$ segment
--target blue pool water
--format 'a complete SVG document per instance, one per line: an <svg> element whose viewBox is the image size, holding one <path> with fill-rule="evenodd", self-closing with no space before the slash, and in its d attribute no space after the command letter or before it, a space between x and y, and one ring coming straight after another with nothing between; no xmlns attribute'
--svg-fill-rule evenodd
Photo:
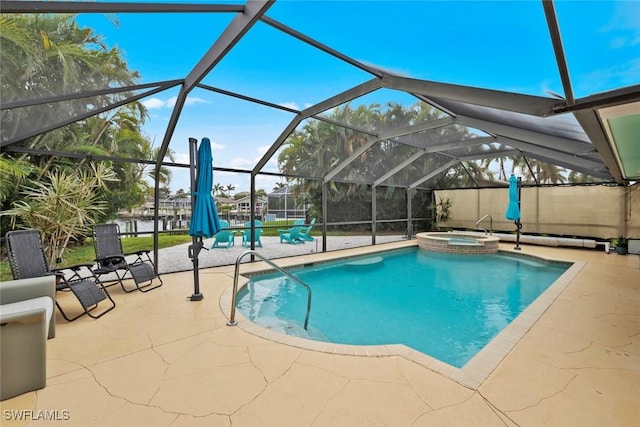
<svg viewBox="0 0 640 427"><path fill-rule="evenodd" d="M291 270L293 274L309 285L313 292L308 331L302 328L306 312L307 294L303 287L279 273L255 276L238 295L237 309L254 322L287 333L329 342L360 345L403 344L457 367L461 367L469 360L569 268L570 264L548 262L502 253L491 255L463 255L438 253L416 249L392 251L360 259L353 258Z"/></svg>

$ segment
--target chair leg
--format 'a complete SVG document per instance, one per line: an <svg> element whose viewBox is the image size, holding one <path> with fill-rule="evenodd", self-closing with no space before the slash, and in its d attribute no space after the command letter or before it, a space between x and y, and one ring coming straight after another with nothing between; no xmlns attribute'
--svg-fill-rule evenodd
<svg viewBox="0 0 640 427"><path fill-rule="evenodd" d="M88 313L85 311L76 316L71 318L67 316L67 315L57 300L56 301L56 305L58 308L58 309L65 320L69 322L73 321L86 314Z"/></svg>
<svg viewBox="0 0 640 427"><path fill-rule="evenodd" d="M121 269L116 269L118 270L114 270L103 272L98 272L94 271L94 273L100 282L105 288L108 287L114 286L116 283L120 285L124 293L130 293L136 290L135 288L128 290L125 286L123 281L127 279L126 276L128 270L123 273L122 275L117 272ZM116 279L111 279L106 282L100 278L106 274L115 274ZM104 284L107 283L107 285Z"/></svg>
<svg viewBox="0 0 640 427"><path fill-rule="evenodd" d="M99 283L102 289L108 299L111 303L111 307L105 310L98 315L93 315L91 312L98 307L97 303L89 307L84 306L80 303L84 311L73 317L69 317L60 304L56 299L55 303L64 319L69 322L74 321L83 316L86 315L95 319L102 317L105 314L115 308L116 304L111 297L102 283Z"/></svg>
<svg viewBox="0 0 640 427"><path fill-rule="evenodd" d="M149 283L147 285L139 286L136 282L136 285L137 289L141 292L148 292L152 290L156 289L162 286L163 284L162 279L158 276L156 276L156 277L160 283L155 285L156 286L150 287L153 282L153 280Z"/></svg>

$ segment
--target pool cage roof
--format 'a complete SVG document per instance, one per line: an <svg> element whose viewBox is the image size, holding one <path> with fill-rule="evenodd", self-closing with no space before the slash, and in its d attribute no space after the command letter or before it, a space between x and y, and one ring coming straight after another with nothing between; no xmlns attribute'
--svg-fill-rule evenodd
<svg viewBox="0 0 640 427"><path fill-rule="evenodd" d="M591 7L590 3L516 2L477 3L461 2L379 2L293 2L251 1L244 3L67 2L3 1L1 13L74 13L81 17L116 13L118 17L139 16L137 31L139 50L155 48L157 16L167 16L176 23L164 30L172 40L157 58L157 65L175 78L155 80L147 75L143 84L115 85L110 80L91 79L93 84L54 94L33 94L26 87L23 93L3 94L1 150L81 157L89 154L52 152L44 147L23 147L21 141L133 102L148 100L166 93L176 101L162 123L158 165L175 164L163 161L168 149L184 142L187 128L194 125L189 118L191 104L210 111L210 120L214 125L219 107L236 113L224 142L240 152L249 137L242 129L267 121L280 131L266 130L260 142L267 150L245 169L223 161L213 169L251 173L253 192L257 175L283 175L275 163L294 132L304 132L305 126L328 125L334 133L328 144L349 146L349 150L336 150L330 162L301 162L287 172L286 177L417 189L507 186L505 176L497 169L521 167L525 186L566 183L568 174L581 174L580 183L615 183L623 186L640 179L640 85L637 78L626 87L605 87L603 92L582 94L573 85L570 57L583 49L580 34L561 35L560 24L572 29L571 7ZM523 82L517 69L526 66L521 51L517 58L486 40L485 65L468 62L465 69L450 70L455 84L427 68L439 62L438 51L459 49L464 54L466 40L446 40L454 35L448 33L424 46L424 41L401 40L403 25L434 25L441 31L446 27L430 22L437 18L411 14L418 5L423 10L453 8L442 20L464 17L465 22L478 6L511 9L525 18L517 25L546 27L547 38L529 52L546 64L538 80L550 79L558 86L546 96L509 90L510 87L531 87L532 82ZM393 70L377 65L386 61L383 47L374 58L324 43L329 32L332 40L359 38L361 44L379 43L379 37L398 37L396 47L415 42L413 62L416 56L436 79L413 78L400 71L408 64L392 64ZM284 102L275 90L270 90L271 78L288 79L271 75L270 66L282 62L296 75L305 74L316 92L305 94L310 101L304 107ZM474 67L489 65L510 76L504 88L485 88L457 82L474 73ZM403 105L405 110L424 111L405 120L355 120L353 112L361 106L378 105L385 117L394 117L392 102ZM180 49L181 43L189 43L202 53L187 63L173 63L171 50ZM530 50L528 36L504 23L504 37L522 37L522 50ZM550 182L534 171L552 165L564 178ZM577 29L595 33L596 24L581 22ZM13 123L11 114L20 112L31 119ZM318 31L309 21L324 22L325 34ZM376 156L377 162L364 168L362 159ZM480 40L487 35L481 22L476 23ZM304 87L291 84L291 94L305 91ZM375 12L382 5L399 13ZM244 84L243 73L258 81ZM198 132L208 132L204 123L197 123ZM304 64L295 60L304 49ZM595 70L580 70L575 79ZM128 57L135 57L136 51L127 50ZM394 31L380 35L380 28Z"/></svg>

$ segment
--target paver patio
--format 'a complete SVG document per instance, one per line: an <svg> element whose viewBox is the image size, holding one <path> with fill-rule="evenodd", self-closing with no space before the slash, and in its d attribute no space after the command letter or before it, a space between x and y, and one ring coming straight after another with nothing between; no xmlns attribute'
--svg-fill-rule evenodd
<svg viewBox="0 0 640 427"><path fill-rule="evenodd" d="M248 333L241 327L229 327L219 300L232 283L233 266L210 268L200 272L201 289L206 298L198 303L187 300L193 290L193 273L185 272L164 275L165 286L146 294L123 294L118 286L109 288L118 305L115 310L98 320L84 318L69 324L57 316L57 337L47 342L47 388L2 402L3 425L128 426L407 426L411 425L492 426L640 426L640 256L621 256L597 251L525 246L523 252L564 260L578 260L586 263L549 308L477 389L467 387L401 355L358 356L330 354L283 344ZM280 266L335 256L336 252L308 254L276 261ZM345 255L415 244L415 240L342 251ZM259 268L257 264L243 266L243 270ZM510 250L513 244L501 244L501 249ZM35 419L16 420L18 416Z"/></svg>

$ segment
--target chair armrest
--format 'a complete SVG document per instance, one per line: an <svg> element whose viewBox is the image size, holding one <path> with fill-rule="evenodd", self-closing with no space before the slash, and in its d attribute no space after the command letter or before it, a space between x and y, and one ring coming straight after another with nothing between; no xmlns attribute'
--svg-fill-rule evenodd
<svg viewBox="0 0 640 427"><path fill-rule="evenodd" d="M95 258L96 268L93 269L92 272L97 275L110 273L125 267L126 265L126 260L124 256L111 256L107 257Z"/></svg>
<svg viewBox="0 0 640 427"><path fill-rule="evenodd" d="M93 269L94 264L90 263L85 263L83 264L78 264L57 269L53 270L52 271L57 277L63 279L65 283L64 284L60 283L61 286L66 287L69 281L73 282L74 281L88 278L96 276ZM64 272L71 272L68 275ZM84 274L82 272L84 268ZM62 289L59 286L58 289Z"/></svg>
<svg viewBox="0 0 640 427"><path fill-rule="evenodd" d="M148 250L140 250L138 251L126 253L124 254L125 256L136 255L141 256L139 255L148 254L152 251Z"/></svg>
<svg viewBox="0 0 640 427"><path fill-rule="evenodd" d="M52 301L55 301L56 286L56 275L48 275L34 278L12 280L0 282L0 301L4 304L14 303L45 296L51 298ZM49 322L48 338L55 338L55 315L52 311Z"/></svg>
<svg viewBox="0 0 640 427"><path fill-rule="evenodd" d="M71 270L75 272L76 272L83 268L91 269L94 265L95 264L89 263L85 263L81 264L78 264L70 266L54 269L50 270L53 272L57 275L60 273L64 272L66 270Z"/></svg>
<svg viewBox="0 0 640 427"><path fill-rule="evenodd" d="M123 255L114 255L112 256L95 258L94 261L97 263L101 263L105 262L112 263L123 262L125 259Z"/></svg>

